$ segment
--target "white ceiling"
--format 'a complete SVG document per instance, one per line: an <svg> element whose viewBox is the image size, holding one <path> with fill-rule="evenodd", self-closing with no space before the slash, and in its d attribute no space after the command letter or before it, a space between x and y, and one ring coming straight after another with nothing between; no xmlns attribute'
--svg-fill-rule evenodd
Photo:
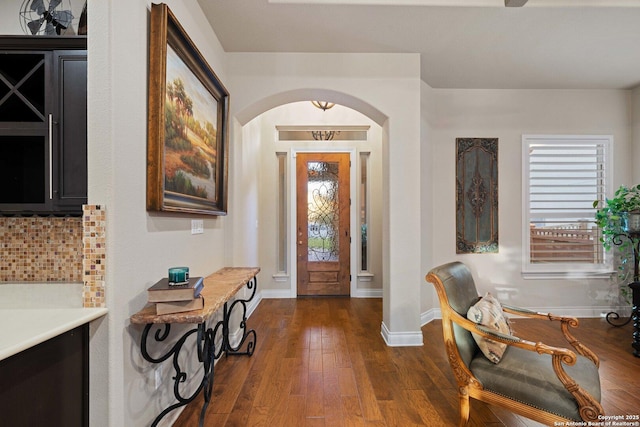
<svg viewBox="0 0 640 427"><path fill-rule="evenodd" d="M502 0L198 0L226 52L262 52L419 53L421 57L421 75L424 82L435 88L610 89L630 89L640 84L640 0L531 0L522 8L505 8ZM457 6L430 6L434 4L453 4Z"/></svg>

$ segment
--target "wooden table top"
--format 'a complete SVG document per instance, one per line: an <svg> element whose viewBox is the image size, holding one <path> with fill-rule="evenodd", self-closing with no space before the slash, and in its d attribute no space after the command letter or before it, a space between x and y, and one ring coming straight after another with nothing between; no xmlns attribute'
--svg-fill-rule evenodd
<svg viewBox="0 0 640 427"><path fill-rule="evenodd" d="M155 304L148 304L141 310L130 317L131 323L136 324L165 323L203 323L217 311L228 301L260 271L260 267L225 267L204 278L204 287L201 294L204 298L204 308L199 310L161 315L156 315Z"/></svg>

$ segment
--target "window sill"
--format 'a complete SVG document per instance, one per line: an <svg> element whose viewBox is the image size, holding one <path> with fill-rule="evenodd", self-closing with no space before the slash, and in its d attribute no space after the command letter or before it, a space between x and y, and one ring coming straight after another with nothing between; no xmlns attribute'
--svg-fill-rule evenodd
<svg viewBox="0 0 640 427"><path fill-rule="evenodd" d="M374 274L373 273L365 272L359 272L357 276L358 280L362 282L369 282L373 280L374 276Z"/></svg>
<svg viewBox="0 0 640 427"><path fill-rule="evenodd" d="M608 279L615 272L607 269L602 271L574 271L552 272L551 271L539 272L523 271L522 274L523 279L530 280L562 279L572 280L577 279Z"/></svg>
<svg viewBox="0 0 640 427"><path fill-rule="evenodd" d="M286 282L288 281L290 276L286 273L277 273L272 275L273 279L277 282Z"/></svg>

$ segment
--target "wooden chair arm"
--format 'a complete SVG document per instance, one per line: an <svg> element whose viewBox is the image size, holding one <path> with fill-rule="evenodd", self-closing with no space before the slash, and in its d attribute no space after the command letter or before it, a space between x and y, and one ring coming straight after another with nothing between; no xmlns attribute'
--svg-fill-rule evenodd
<svg viewBox="0 0 640 427"><path fill-rule="evenodd" d="M530 351L534 351L539 354L549 354L551 358L553 370L559 380L563 385L575 398L579 406L582 419L587 420L595 420L600 415L604 414L604 410L597 400L575 382L571 376L564 370L563 364L573 366L577 361L577 355L572 351L565 348L550 346L540 342L535 343L531 341L525 340L513 335L504 334L475 323L467 319L452 311L450 314L451 320L465 329L471 332L492 340Z"/></svg>
<svg viewBox="0 0 640 427"><path fill-rule="evenodd" d="M527 309L509 305L502 303L501 304L503 311L512 314L533 318L547 318L547 315L544 313L537 312Z"/></svg>
<svg viewBox="0 0 640 427"><path fill-rule="evenodd" d="M574 352L566 348L550 346L540 342L532 342L513 335L504 334L473 322L452 311L450 317L452 321L468 331L483 337L512 346L518 347L529 351L533 351L539 354L549 354L553 356L558 356L563 358L565 363L572 366L577 360Z"/></svg>
<svg viewBox="0 0 640 427"><path fill-rule="evenodd" d="M501 303L504 312L508 313L527 317L532 318L545 319L553 321L573 321L577 322L577 319L574 317L566 316L554 315L550 313L538 312L523 308L509 305Z"/></svg>
<svg viewBox="0 0 640 427"><path fill-rule="evenodd" d="M574 337L569 330L570 327L576 328L579 326L579 322L577 318L569 316L553 315L555 314L537 312L522 308L502 304L503 311L507 313L524 316L529 318L544 319L561 322L561 330L565 339L575 349L577 353L589 359L599 368L599 359L596 354Z"/></svg>

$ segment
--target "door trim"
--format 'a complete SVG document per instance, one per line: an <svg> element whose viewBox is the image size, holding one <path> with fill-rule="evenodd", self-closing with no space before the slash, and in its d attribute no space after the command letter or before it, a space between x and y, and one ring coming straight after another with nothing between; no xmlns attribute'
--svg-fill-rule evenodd
<svg viewBox="0 0 640 427"><path fill-rule="evenodd" d="M295 172L297 153L349 153L349 158L352 166L350 169L350 191L351 201L349 217L350 228L352 231L352 243L350 246L350 293L351 297L355 297L357 290L357 245L353 236L353 231L357 224L357 209L359 197L358 189L356 184L357 174L357 151L355 147L349 148L341 148L322 146L313 146L315 147L296 148L292 147L290 152L288 169ZM289 192L289 239L288 243L289 251L290 281L290 297L297 298L297 243L296 239L297 235L296 196L296 178L295 173L291 173Z"/></svg>

